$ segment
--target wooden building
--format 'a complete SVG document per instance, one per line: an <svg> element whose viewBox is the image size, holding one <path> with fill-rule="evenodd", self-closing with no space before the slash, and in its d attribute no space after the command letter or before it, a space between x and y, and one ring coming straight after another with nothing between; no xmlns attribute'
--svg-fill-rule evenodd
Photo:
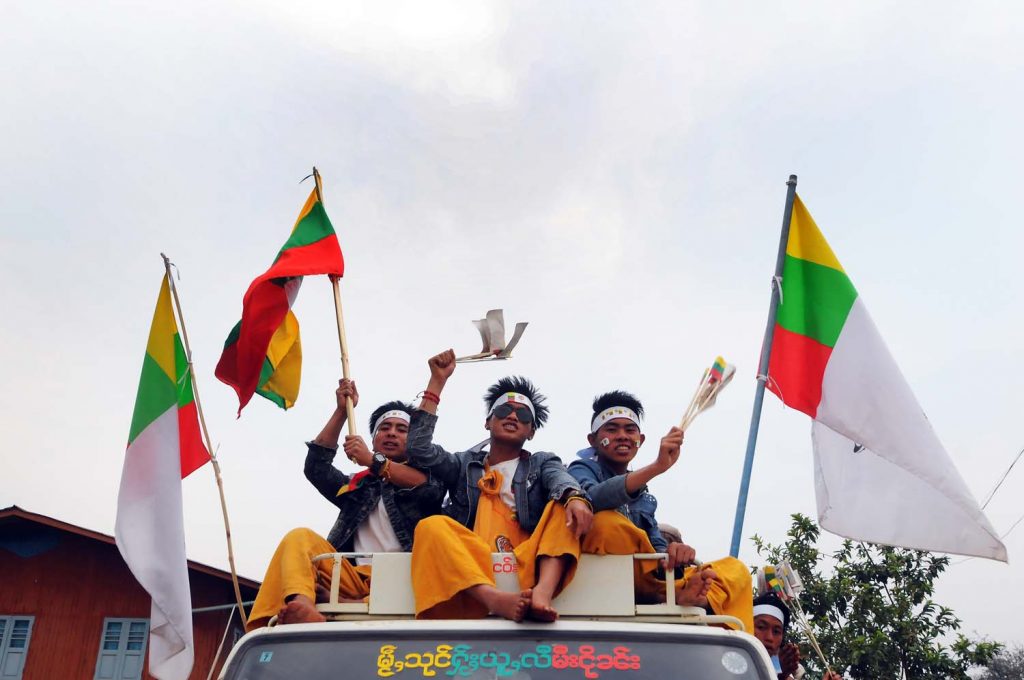
<svg viewBox="0 0 1024 680"><path fill-rule="evenodd" d="M136 582L120 554L112 537L13 506L0 509L0 680L127 680L152 677L145 673L151 603L148 593ZM225 635L223 658L242 631L238 615L230 607L236 601L229 573L189 560L189 576L194 610L227 604L229 608L193 612L195 663L190 679L205 680ZM253 600L260 583L240 578L243 600Z"/></svg>

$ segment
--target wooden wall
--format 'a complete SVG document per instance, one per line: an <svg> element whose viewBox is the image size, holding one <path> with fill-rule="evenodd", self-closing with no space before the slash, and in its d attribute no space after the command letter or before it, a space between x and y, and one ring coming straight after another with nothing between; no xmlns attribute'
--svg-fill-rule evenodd
<svg viewBox="0 0 1024 680"><path fill-rule="evenodd" d="M94 676L104 617L150 619L150 598L131 574L115 546L98 540L21 520L13 527L11 517L0 528L0 534L10 535L12 529L21 534L22 544L31 546L33 537L43 547L54 544L40 554L23 557L0 546L0 615L31 615L35 617L24 673L26 680L59 678L91 680ZM212 660L224 632L230 610L194 614L195 664L190 680L205 680ZM190 569L193 608L233 603L235 599L231 581ZM248 601L254 598L255 590L243 587L243 598ZM231 643L230 632L226 645Z"/></svg>

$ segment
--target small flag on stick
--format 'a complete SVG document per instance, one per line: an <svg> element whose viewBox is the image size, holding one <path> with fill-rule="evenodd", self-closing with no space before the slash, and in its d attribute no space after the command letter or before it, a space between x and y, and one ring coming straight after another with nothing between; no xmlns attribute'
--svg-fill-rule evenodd
<svg viewBox="0 0 1024 680"><path fill-rule="evenodd" d="M775 565L766 565L759 570L758 577L758 594L774 593L780 600L786 603L796 621L806 636L813 649L824 666L831 672L832 668L814 634L813 630L800 602L800 596L803 591L803 585L798 575L787 560Z"/></svg>
<svg viewBox="0 0 1024 680"><path fill-rule="evenodd" d="M711 367L705 370L697 389L681 420L680 429L686 430L693 421L697 415L714 406L718 394L732 379L735 373L735 366L726 362L722 357L717 356Z"/></svg>

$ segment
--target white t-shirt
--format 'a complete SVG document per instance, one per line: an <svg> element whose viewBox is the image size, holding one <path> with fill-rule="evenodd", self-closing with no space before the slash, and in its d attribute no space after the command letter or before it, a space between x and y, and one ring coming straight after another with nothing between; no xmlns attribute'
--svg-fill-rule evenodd
<svg viewBox="0 0 1024 680"><path fill-rule="evenodd" d="M354 539L354 552L402 552L402 547L389 518L382 497L376 507L357 528ZM370 564L371 560L367 558L356 558L357 564Z"/></svg>
<svg viewBox="0 0 1024 680"><path fill-rule="evenodd" d="M515 498L512 489L512 482L520 461L517 457L511 460L500 463L490 463L490 469L497 470L502 474L502 486L499 494L502 501L513 510L515 510Z"/></svg>

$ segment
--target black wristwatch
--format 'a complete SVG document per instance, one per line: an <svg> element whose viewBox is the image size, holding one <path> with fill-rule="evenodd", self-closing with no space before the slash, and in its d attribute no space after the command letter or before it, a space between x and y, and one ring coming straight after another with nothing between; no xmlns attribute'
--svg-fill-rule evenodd
<svg viewBox="0 0 1024 680"><path fill-rule="evenodd" d="M368 470L375 476L379 476L385 465L388 463L388 459L382 454L378 452L373 454L371 463Z"/></svg>

